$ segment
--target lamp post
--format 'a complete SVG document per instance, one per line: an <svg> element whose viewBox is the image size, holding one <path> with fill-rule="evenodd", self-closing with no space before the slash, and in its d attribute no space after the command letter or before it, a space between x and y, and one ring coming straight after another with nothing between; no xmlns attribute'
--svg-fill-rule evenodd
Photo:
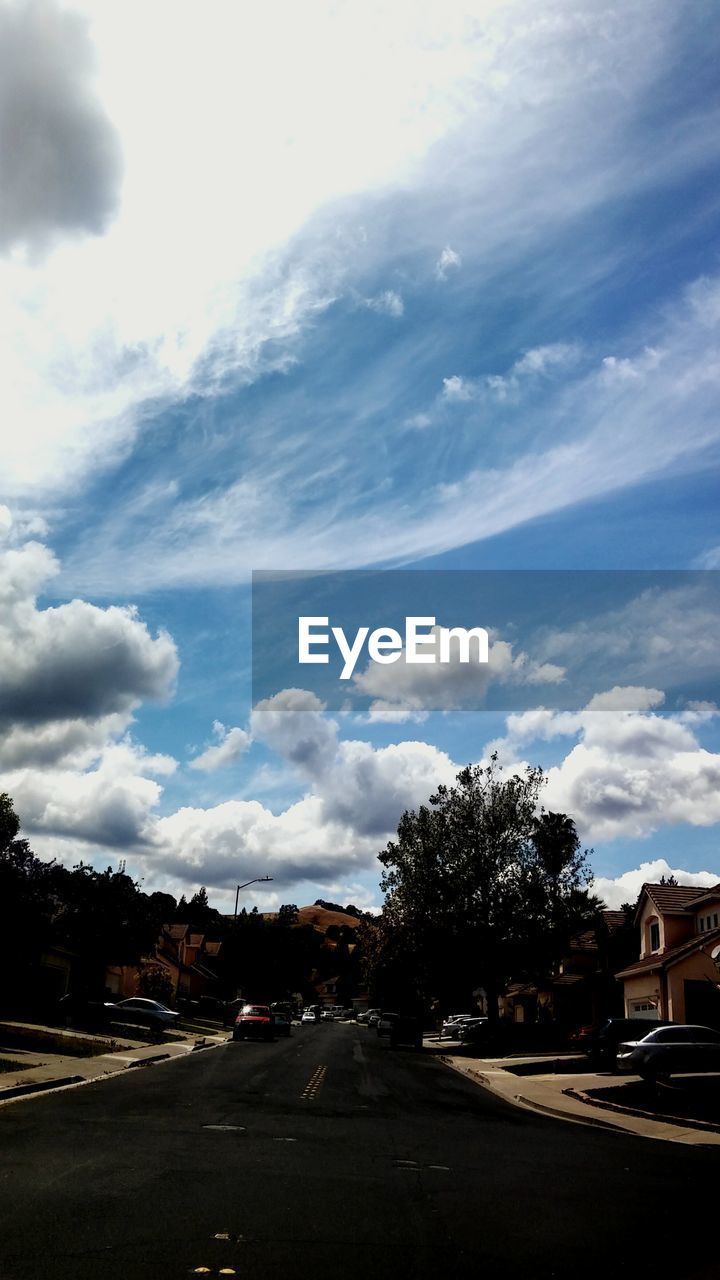
<svg viewBox="0 0 720 1280"><path fill-rule="evenodd" d="M234 919L237 920L239 895L240 890L245 888L254 883L268 882L272 881L273 877L267 876L252 878L250 881L237 885L234 916Z"/></svg>

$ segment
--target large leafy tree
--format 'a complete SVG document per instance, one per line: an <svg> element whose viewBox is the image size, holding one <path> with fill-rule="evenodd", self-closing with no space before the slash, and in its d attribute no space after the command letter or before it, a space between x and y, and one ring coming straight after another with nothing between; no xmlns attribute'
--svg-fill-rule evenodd
<svg viewBox="0 0 720 1280"><path fill-rule="evenodd" d="M468 1001L474 987L485 987L491 1017L497 1009L497 995L503 983L519 969L527 971L549 962L568 934L582 920L591 917L596 905L588 896L587 855L581 852L573 823L566 815L543 814L540 802L545 777L539 767L506 776L495 756L487 766L469 765L458 774L455 786L440 786L427 805L403 814L396 837L379 856L383 867L384 911L367 947L376 995L386 998L403 990L407 1000Z"/></svg>

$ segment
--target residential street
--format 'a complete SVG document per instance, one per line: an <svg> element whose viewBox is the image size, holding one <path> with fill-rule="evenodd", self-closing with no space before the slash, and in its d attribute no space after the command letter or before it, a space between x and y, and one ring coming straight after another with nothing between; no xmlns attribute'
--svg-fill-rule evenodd
<svg viewBox="0 0 720 1280"><path fill-rule="evenodd" d="M294 1028L292 1038L271 1044L238 1043L0 1109L0 1224L2 1280L168 1279L193 1274L234 1274L246 1277L469 1276L570 1277L636 1273L663 1242L654 1275L681 1278L716 1276L716 1262L686 1230L661 1233L670 1205L674 1224L713 1221L720 1168L717 1152L608 1133L547 1118L513 1108L425 1056L391 1049L372 1032L349 1023Z"/></svg>

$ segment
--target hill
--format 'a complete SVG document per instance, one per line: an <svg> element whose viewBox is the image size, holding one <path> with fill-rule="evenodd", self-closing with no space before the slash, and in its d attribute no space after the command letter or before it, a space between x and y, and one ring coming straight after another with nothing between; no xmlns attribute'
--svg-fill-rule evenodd
<svg viewBox="0 0 720 1280"><path fill-rule="evenodd" d="M360 923L359 918L340 911L332 910L316 905L299 907L298 912L298 924L302 926L312 925L315 930L324 934L330 926L348 926L355 929ZM265 919L272 920L277 919L277 913L265 913Z"/></svg>

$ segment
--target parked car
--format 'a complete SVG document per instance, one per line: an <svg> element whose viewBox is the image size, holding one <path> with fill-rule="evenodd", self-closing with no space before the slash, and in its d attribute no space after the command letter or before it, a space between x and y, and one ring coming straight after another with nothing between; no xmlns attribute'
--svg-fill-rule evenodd
<svg viewBox="0 0 720 1280"><path fill-rule="evenodd" d="M381 1010L373 1008L358 1013L356 1020L359 1024L371 1025L370 1021L371 1017L375 1018L379 1016Z"/></svg>
<svg viewBox="0 0 720 1280"><path fill-rule="evenodd" d="M617 1055L617 1066L620 1071L636 1073L649 1080L677 1073L694 1073L720 1071L720 1031L702 1026L692 1025L665 1025L651 1031L641 1039L620 1043Z"/></svg>
<svg viewBox="0 0 720 1280"><path fill-rule="evenodd" d="M301 1018L301 1024L311 1024L315 1025L317 1021L316 1015L314 1011L310 1009L307 1009L303 1011Z"/></svg>
<svg viewBox="0 0 720 1280"><path fill-rule="evenodd" d="M440 1038L457 1038L460 1028L464 1022L471 1021L474 1015L468 1014L454 1014L449 1016L443 1021Z"/></svg>
<svg viewBox="0 0 720 1280"><path fill-rule="evenodd" d="M245 1004L237 1016L233 1032L233 1040L241 1040L258 1037L269 1041L273 1039L274 1033L274 1023L269 1005Z"/></svg>
<svg viewBox="0 0 720 1280"><path fill-rule="evenodd" d="M485 1045L495 1047L503 1040L507 1039L507 1030L504 1025L500 1024L491 1025L487 1017L478 1017L463 1023L458 1034L458 1038L462 1044L468 1044Z"/></svg>
<svg viewBox="0 0 720 1280"><path fill-rule="evenodd" d="M398 1020L400 1015L395 1012L382 1012L376 1024L376 1032L379 1037L391 1035L394 1023Z"/></svg>
<svg viewBox="0 0 720 1280"><path fill-rule="evenodd" d="M596 1065L614 1068L619 1047L622 1042L641 1039L648 1033L660 1027L673 1025L666 1021L651 1019L629 1018L608 1018L579 1040L578 1044Z"/></svg>
<svg viewBox="0 0 720 1280"><path fill-rule="evenodd" d="M291 1021L285 1013L278 1011L273 1011L272 1015L273 1023L276 1034L281 1035L285 1037L289 1037L291 1033Z"/></svg>
<svg viewBox="0 0 720 1280"><path fill-rule="evenodd" d="M141 997L132 997L116 1002L106 1002L103 1007L108 1020L143 1026L153 1031L159 1032L170 1028L176 1024L179 1014L158 1001Z"/></svg>
<svg viewBox="0 0 720 1280"><path fill-rule="evenodd" d="M368 1011L367 1024L370 1027L376 1027L381 1016L381 1009L372 1009Z"/></svg>

